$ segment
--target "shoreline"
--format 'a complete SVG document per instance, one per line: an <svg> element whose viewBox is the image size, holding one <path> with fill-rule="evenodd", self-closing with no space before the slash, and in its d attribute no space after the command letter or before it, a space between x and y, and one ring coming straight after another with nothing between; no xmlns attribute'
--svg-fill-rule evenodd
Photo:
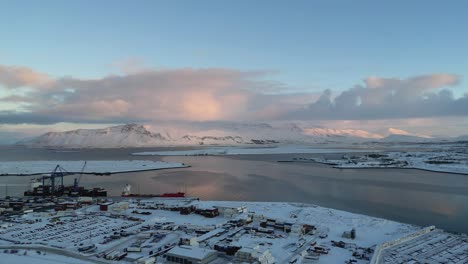
<svg viewBox="0 0 468 264"><path fill-rule="evenodd" d="M408 170L408 169L424 171L441 173L445 173L459 175L468 175L468 172L464 173L465 172L456 172L440 170L434 170L422 168L412 167L382 167L384 166L378 167L341 167L337 165L334 163L315 161L311 160L312 161L304 161L284 160L279 160L275 162L282 163L312 163L328 165L329 167L337 169L346 169L344 170L353 169L404 169Z"/></svg>

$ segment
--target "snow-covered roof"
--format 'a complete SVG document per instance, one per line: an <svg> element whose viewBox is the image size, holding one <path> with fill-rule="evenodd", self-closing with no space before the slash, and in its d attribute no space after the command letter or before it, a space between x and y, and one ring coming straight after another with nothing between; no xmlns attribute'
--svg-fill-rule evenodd
<svg viewBox="0 0 468 264"><path fill-rule="evenodd" d="M192 258L193 259L202 260L207 257L214 254L217 254L217 251L197 247L185 246L178 246L180 247L175 247L166 253L167 255L171 255L175 256Z"/></svg>
<svg viewBox="0 0 468 264"><path fill-rule="evenodd" d="M197 236L197 241L200 242L202 242L220 233L225 231L225 229L223 228L218 228L216 229L215 229L198 237Z"/></svg>

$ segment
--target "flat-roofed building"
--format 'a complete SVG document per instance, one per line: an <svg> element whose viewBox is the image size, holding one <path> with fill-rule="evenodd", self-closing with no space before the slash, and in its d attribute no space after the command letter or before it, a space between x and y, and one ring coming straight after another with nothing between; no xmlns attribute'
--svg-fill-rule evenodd
<svg viewBox="0 0 468 264"><path fill-rule="evenodd" d="M212 262L218 258L218 252L214 250L206 249L197 247L187 246L180 246L173 248L165 254L166 258L169 263L195 264L207 264Z"/></svg>

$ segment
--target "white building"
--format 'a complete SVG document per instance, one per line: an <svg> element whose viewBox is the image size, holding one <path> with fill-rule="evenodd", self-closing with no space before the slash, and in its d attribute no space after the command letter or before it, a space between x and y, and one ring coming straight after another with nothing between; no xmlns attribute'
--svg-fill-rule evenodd
<svg viewBox="0 0 468 264"><path fill-rule="evenodd" d="M165 254L168 263L196 264L207 264L212 262L218 258L218 252L213 250L195 247L189 246L180 246L173 248Z"/></svg>
<svg viewBox="0 0 468 264"><path fill-rule="evenodd" d="M198 237L189 236L185 236L180 238L180 241L182 245L194 246L198 246L199 244L197 238Z"/></svg>
<svg viewBox="0 0 468 264"><path fill-rule="evenodd" d="M236 206L238 207L232 206L215 206L213 207L217 208L219 213L225 217L232 217L247 212L247 208L244 206Z"/></svg>
<svg viewBox="0 0 468 264"><path fill-rule="evenodd" d="M118 203L117 203L110 205L110 209L115 212L122 212L129 208L129 203L127 202L120 202Z"/></svg>
<svg viewBox="0 0 468 264"><path fill-rule="evenodd" d="M300 236L304 235L304 226L301 224L296 223L291 226L291 230L290 235L295 235Z"/></svg>
<svg viewBox="0 0 468 264"><path fill-rule="evenodd" d="M258 246L254 246L256 247L243 247L236 252L235 257L235 262L238 263L251 263L270 264L275 263L275 260L271 253L268 249L263 249Z"/></svg>
<svg viewBox="0 0 468 264"><path fill-rule="evenodd" d="M149 257L147 258L143 258L139 259L134 263L139 264L154 264L156 262L156 258L154 257Z"/></svg>

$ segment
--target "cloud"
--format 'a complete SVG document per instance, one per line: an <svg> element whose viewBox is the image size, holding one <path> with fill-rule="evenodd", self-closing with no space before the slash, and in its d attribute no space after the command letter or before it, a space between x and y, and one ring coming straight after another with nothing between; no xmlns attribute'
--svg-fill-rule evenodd
<svg viewBox="0 0 468 264"><path fill-rule="evenodd" d="M41 73L26 67L0 66L0 85L10 92L0 100L0 104L17 105L16 109L4 108L9 111L0 111L0 124L53 124L61 122L82 123L125 123L130 122L153 123L163 121L203 122L212 121L267 121L282 120L339 121L342 125L349 121L405 119L464 116L468 116L468 94L456 99L449 89L460 83L460 78L455 75L442 73L411 77L407 79L370 77L361 84L339 93L329 90L319 93L310 92L287 94L287 85L270 79L272 72L262 71L242 71L230 69L214 68L199 69L191 68L169 69L158 69L142 68L123 72L119 75L111 75L95 79L84 79L73 77L53 78L47 74ZM393 127L399 127L397 123L393 123ZM377 131L382 134L388 131Z"/></svg>
<svg viewBox="0 0 468 264"><path fill-rule="evenodd" d="M19 95L5 97L0 100L6 102L23 103L27 105L20 113L8 112L0 112L0 117L3 123L14 122L30 122L34 123L65 122L77 121L82 122L115 122L159 120L176 120L195 121L251 119L258 115L273 103L265 98L274 98L277 103L284 106L292 103L288 103L288 96L283 97L264 94L264 92L280 89L282 84L264 79L268 72L254 71L241 71L215 68L203 69L184 68L178 69L145 70L121 75L112 75L97 79L88 80L70 77L54 79L48 83L48 89L42 89L43 82L29 82L30 90Z"/></svg>
<svg viewBox="0 0 468 264"><path fill-rule="evenodd" d="M38 88L40 87L44 88L49 86L52 82L52 78L48 75L43 73L37 72L27 67L15 66L4 66L0 65L0 86L3 86L9 89L24 87L34 87Z"/></svg>
<svg viewBox="0 0 468 264"><path fill-rule="evenodd" d="M289 113L286 118L312 119L367 120L376 119L409 118L447 116L464 116L468 115L468 96L466 95L460 98L455 98L452 92L446 88L457 85L461 80L458 76L450 74L431 74L404 79L390 78L370 77L365 80L363 85L358 85L342 92L333 99L331 90L325 90L318 100L308 106L307 108Z"/></svg>

